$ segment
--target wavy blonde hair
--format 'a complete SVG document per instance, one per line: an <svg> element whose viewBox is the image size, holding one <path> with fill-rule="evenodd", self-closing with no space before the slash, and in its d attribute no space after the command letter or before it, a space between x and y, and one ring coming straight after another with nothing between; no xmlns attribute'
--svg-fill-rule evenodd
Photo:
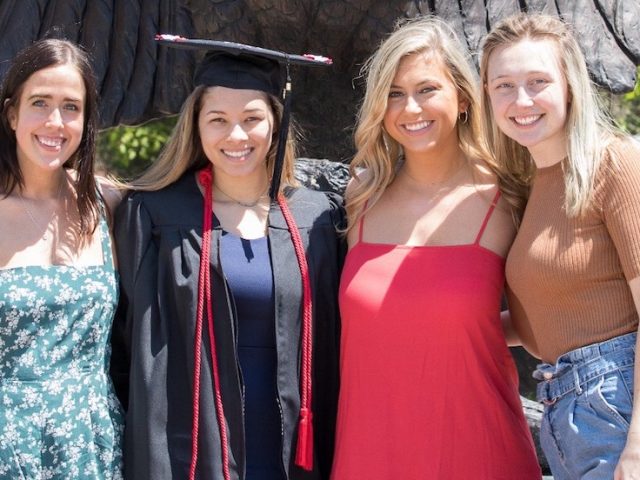
<svg viewBox="0 0 640 480"><path fill-rule="evenodd" d="M187 171L200 169L210 164L203 150L198 128L198 120L204 95L209 87L201 85L195 88L185 101L182 108L176 125L170 137L158 158L141 176L129 183L127 187L131 189L147 191L153 191L161 189L175 182ZM286 186L296 184L294 173L294 167L296 151L296 139L299 133L291 121L285 151L280 192ZM272 142L267 155L267 171L271 177L273 173L278 143L278 132L282 122L283 106L275 96L264 93L274 117L274 124Z"/></svg>
<svg viewBox="0 0 640 480"><path fill-rule="evenodd" d="M568 88L569 102L565 127L568 147L568 155L564 166L565 194L565 208L569 216L579 216L590 206L594 191L595 177L603 157L607 154L615 154L607 149L613 138L620 136L605 113L593 84L590 80L584 56L568 25L559 19L548 15L520 13L507 18L496 24L483 41L480 66L481 84L487 85L488 63L492 53L498 48L525 40L546 40L553 43L556 56ZM493 118L490 99L486 88L483 88L482 107L489 146L495 154L496 160L513 182L527 196L535 171L535 165L527 148L520 145L500 131Z"/></svg>
<svg viewBox="0 0 640 480"><path fill-rule="evenodd" d="M358 113L354 138L357 151L350 165L351 175L358 180L350 191L347 201L348 231L356 224L369 208L377 201L395 177L398 164L402 156L402 146L384 131L383 124L391 85L401 61L409 55L424 53L440 56L447 68L447 73L456 87L459 99L464 100L468 103L466 123L458 121L456 127L460 146L466 157L483 161L496 176L506 197L516 194L515 188L503 181L503 176L493 160L482 134L480 105L476 74L467 49L463 47L453 30L444 22L432 16L424 16L409 20L401 21L363 66L360 74L366 78L366 91ZM367 175L357 175L364 167Z"/></svg>

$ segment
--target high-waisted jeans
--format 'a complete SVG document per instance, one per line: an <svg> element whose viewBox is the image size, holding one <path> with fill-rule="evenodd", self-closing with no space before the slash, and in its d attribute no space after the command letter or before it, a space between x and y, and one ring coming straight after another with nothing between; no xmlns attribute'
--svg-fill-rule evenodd
<svg viewBox="0 0 640 480"><path fill-rule="evenodd" d="M579 348L560 356L555 365L540 364L532 376L540 381L537 387L537 399L545 404L540 436L542 447L551 469L555 480L598 480L611 479L625 444L630 421L633 401L633 385L636 333L629 333L603 342Z"/></svg>

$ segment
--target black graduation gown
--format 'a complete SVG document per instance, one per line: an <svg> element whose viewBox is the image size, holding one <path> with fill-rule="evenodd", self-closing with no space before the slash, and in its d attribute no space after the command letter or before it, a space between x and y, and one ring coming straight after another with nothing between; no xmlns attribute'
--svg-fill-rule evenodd
<svg viewBox="0 0 640 480"><path fill-rule="evenodd" d="M127 411L125 438L125 478L139 480L187 479L191 454L193 360L198 276L201 247L203 200L192 171L171 185L157 192L132 192L120 206L114 219L121 280L121 298L112 333L112 374L118 395ZM313 355L314 471L307 472L294 465L300 397L299 381L301 350L301 279L296 257L286 224L277 204L273 204L269 213L268 233L274 279L277 359L277 385L282 413L282 462L289 479L328 479L332 461L338 386L339 323L337 297L339 278L345 247L335 228L343 226L344 212L336 196L301 188L287 188L286 197L306 248L313 298ZM228 433L231 474L232 479L243 479L245 470L242 383L237 354L235 309L219 261L218 248L221 229L215 217L211 249L211 274L214 324L222 393ZM212 480L223 479L219 432L215 412L207 325L204 321L200 402L198 478Z"/></svg>

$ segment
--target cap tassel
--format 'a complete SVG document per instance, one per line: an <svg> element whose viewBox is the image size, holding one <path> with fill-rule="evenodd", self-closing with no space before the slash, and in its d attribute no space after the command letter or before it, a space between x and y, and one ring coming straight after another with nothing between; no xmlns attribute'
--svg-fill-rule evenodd
<svg viewBox="0 0 640 480"><path fill-rule="evenodd" d="M287 80L283 94L284 103L281 123L278 135L278 142L273 171L273 173L269 195L272 200L277 198L279 193L286 149L290 121L291 101L291 81L288 77ZM287 65L287 78L289 75L288 63Z"/></svg>
<svg viewBox="0 0 640 480"><path fill-rule="evenodd" d="M313 470L314 435L313 428L313 418L311 406L312 386L312 300L309 270L303 243L297 226L284 197L281 193L277 196L277 200L289 230L300 270L303 289L303 307L301 340L302 346L302 355L300 380L301 402L300 414L295 461L296 465L308 471Z"/></svg>

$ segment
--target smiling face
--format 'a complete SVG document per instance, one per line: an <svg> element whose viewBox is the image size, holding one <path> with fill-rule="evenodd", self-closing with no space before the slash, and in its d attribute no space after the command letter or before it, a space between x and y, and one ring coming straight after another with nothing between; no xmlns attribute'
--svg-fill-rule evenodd
<svg viewBox="0 0 640 480"><path fill-rule="evenodd" d="M204 94L198 120L198 127L204 153L212 164L217 174L237 177L266 174L266 160L271 144L273 136L274 116L266 94L260 91L236 89L217 86L208 88Z"/></svg>
<svg viewBox="0 0 640 480"><path fill-rule="evenodd" d="M17 158L22 171L32 168L52 170L61 167L77 150L82 138L84 125L85 89L83 80L77 69L69 64L63 64L40 70L32 74L23 85L17 104L7 109L7 116L11 128L15 131L17 147Z"/></svg>
<svg viewBox="0 0 640 480"><path fill-rule="evenodd" d="M421 155L440 154L443 149L450 150L459 148L456 125L458 115L466 109L466 102L459 99L456 87L449 75L446 67L439 55L424 53L410 54L402 59L390 87L387 107L383 122L387 133L402 146L407 160Z"/></svg>
<svg viewBox="0 0 640 480"><path fill-rule="evenodd" d="M548 166L556 163L566 156L567 142L565 127L568 111L569 97L567 83L561 71L557 50L554 44L546 40L526 40L494 49L488 60L486 87L489 96L494 119L499 129L507 136L528 149L538 166Z"/></svg>

